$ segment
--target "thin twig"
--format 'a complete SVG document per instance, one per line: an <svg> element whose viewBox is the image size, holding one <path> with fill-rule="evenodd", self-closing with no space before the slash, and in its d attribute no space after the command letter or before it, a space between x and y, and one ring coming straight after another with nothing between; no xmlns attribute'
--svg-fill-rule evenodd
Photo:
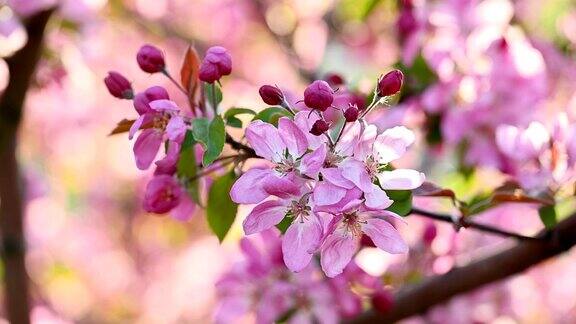
<svg viewBox="0 0 576 324"><path fill-rule="evenodd" d="M419 209L414 207L411 211L412 214L416 214L425 217L449 223L455 225L457 229L462 228L470 228L481 231L505 237L510 237L515 238L519 240L525 240L534 241L543 240L539 237L534 237L522 235L517 233L510 232L499 228L493 227L489 225L478 223L471 220L465 218L461 218L457 219L449 215L436 213Z"/></svg>

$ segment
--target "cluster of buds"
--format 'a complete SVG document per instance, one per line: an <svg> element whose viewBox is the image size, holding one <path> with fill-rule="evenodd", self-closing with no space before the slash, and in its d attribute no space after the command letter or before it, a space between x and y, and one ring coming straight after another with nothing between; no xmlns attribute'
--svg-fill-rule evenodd
<svg viewBox="0 0 576 324"><path fill-rule="evenodd" d="M133 100L133 106L138 117L132 124L129 131L129 139L137 136L133 148L137 169L146 170L154 163L156 167L154 172L154 176L147 184L142 207L148 212L159 214L164 214L170 212L173 217L180 220L186 220L191 216L195 208L191 198L187 193L185 186L190 179L186 179L177 174L177 166L186 132L191 129L191 115L180 109L176 103L172 101L167 90L161 86L152 86L141 92L135 94L131 84L126 77L117 72L110 71L104 82L110 94L117 98ZM201 66L199 78L206 82L214 82L231 72L231 59L226 49L216 45L208 50ZM163 52L155 46L149 45L143 45L137 53L136 60L141 70L147 73L162 73L174 82L168 71ZM157 156L162 147L166 148L164 158L157 160ZM203 152L196 149L195 154L200 158ZM177 85L179 89L183 90L181 86Z"/></svg>

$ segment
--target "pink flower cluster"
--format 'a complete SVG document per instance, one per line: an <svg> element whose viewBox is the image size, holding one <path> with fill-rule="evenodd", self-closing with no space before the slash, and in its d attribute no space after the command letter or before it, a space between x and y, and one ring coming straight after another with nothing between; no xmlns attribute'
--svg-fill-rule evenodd
<svg viewBox="0 0 576 324"><path fill-rule="evenodd" d="M316 263L312 263L299 273L292 273L285 268L282 259L282 244L277 231L269 230L261 233L258 238L243 238L240 245L245 260L234 265L231 270L223 275L216 285L219 301L215 314L215 323L230 323L238 321L239 317L248 313L256 313L256 323L271 323L283 319L290 323L339 323L340 319L356 316L362 311L362 297L349 289L353 284L368 297L383 291L379 279L368 275L354 263L350 263L341 275L327 280L320 272Z"/></svg>
<svg viewBox="0 0 576 324"><path fill-rule="evenodd" d="M327 131L317 132L318 123L327 124L321 111L328 109L332 90L327 84L315 81L305 93L305 102L315 102L314 110L297 112L293 120L287 117L280 118L277 126L258 120L251 123L246 129L245 137L257 155L269 161L266 165L249 169L233 185L230 194L233 201L242 204L257 204L244 221L243 226L246 234L252 234L268 230L286 219L291 222L282 239L282 246L284 262L290 270L297 272L306 268L316 252L320 251L321 265L327 276L332 277L342 273L358 249L362 234L366 234L381 249L390 253L406 253L407 247L393 224L403 220L396 214L387 210L393 203L386 191L416 189L424 180L424 174L410 169L395 169L389 164L402 156L415 139L413 132L402 126L391 128L379 133L374 125L367 124L363 118L344 124L341 129L333 127L334 135ZM313 101L306 98L313 95Z"/></svg>
<svg viewBox="0 0 576 324"><path fill-rule="evenodd" d="M576 162L576 129L569 125L568 118L564 113L556 118L551 132L539 122L531 122L528 127L519 127L508 125L501 125L496 130L496 142L505 162L503 171L513 176L524 189L537 194L549 190L556 191L574 179L574 166Z"/></svg>

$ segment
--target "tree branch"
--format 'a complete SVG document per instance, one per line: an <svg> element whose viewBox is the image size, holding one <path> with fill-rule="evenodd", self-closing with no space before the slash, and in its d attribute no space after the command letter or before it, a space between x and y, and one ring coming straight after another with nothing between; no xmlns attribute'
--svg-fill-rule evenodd
<svg viewBox="0 0 576 324"><path fill-rule="evenodd" d="M47 10L32 16L26 23L28 38L27 44L12 56L6 60L10 76L9 82L0 101L0 230L2 237L2 254L5 270L5 300L8 319L10 323L26 324L30 322L29 312L28 280L25 268L25 242L23 230L23 217L22 192L16 155L17 143L17 133L22 117L22 106L33 74L40 56L45 27L53 10Z"/></svg>
<svg viewBox="0 0 576 324"><path fill-rule="evenodd" d="M558 224L554 229L541 232L538 236L540 240L521 241L515 246L501 252L461 267L454 268L446 274L432 277L414 285L406 287L398 292L395 297L394 307L386 314L378 313L372 310L350 322L357 324L380 323L390 323L413 316L423 314L432 307L442 303L460 294L469 292L484 285L498 281L523 271L539 263L568 250L576 244L576 213Z"/></svg>

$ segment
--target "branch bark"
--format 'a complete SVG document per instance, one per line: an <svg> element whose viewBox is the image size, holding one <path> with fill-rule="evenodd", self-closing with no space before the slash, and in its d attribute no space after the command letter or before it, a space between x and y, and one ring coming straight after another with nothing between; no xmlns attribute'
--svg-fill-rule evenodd
<svg viewBox="0 0 576 324"><path fill-rule="evenodd" d="M33 16L26 22L26 29L28 36L28 41L24 47L6 60L10 75L9 82L0 101L0 231L2 238L2 257L5 269L5 300L8 319L10 323L26 324L30 322L29 313L28 279L25 269L25 242L23 230L23 221L22 188L20 181L17 159L17 134L22 116L22 108L27 90L41 53L42 43L45 27L53 10L47 10Z"/></svg>
<svg viewBox="0 0 576 324"><path fill-rule="evenodd" d="M359 324L378 323L392 323L413 316L423 314L432 307L463 293L469 292L486 284L495 282L526 270L535 265L568 250L576 244L576 213L558 224L554 229L541 232L538 236L541 240L523 240L513 247L465 266L456 268L443 275L435 276L401 290L396 294L394 307L386 315L372 310L355 319L351 323Z"/></svg>

